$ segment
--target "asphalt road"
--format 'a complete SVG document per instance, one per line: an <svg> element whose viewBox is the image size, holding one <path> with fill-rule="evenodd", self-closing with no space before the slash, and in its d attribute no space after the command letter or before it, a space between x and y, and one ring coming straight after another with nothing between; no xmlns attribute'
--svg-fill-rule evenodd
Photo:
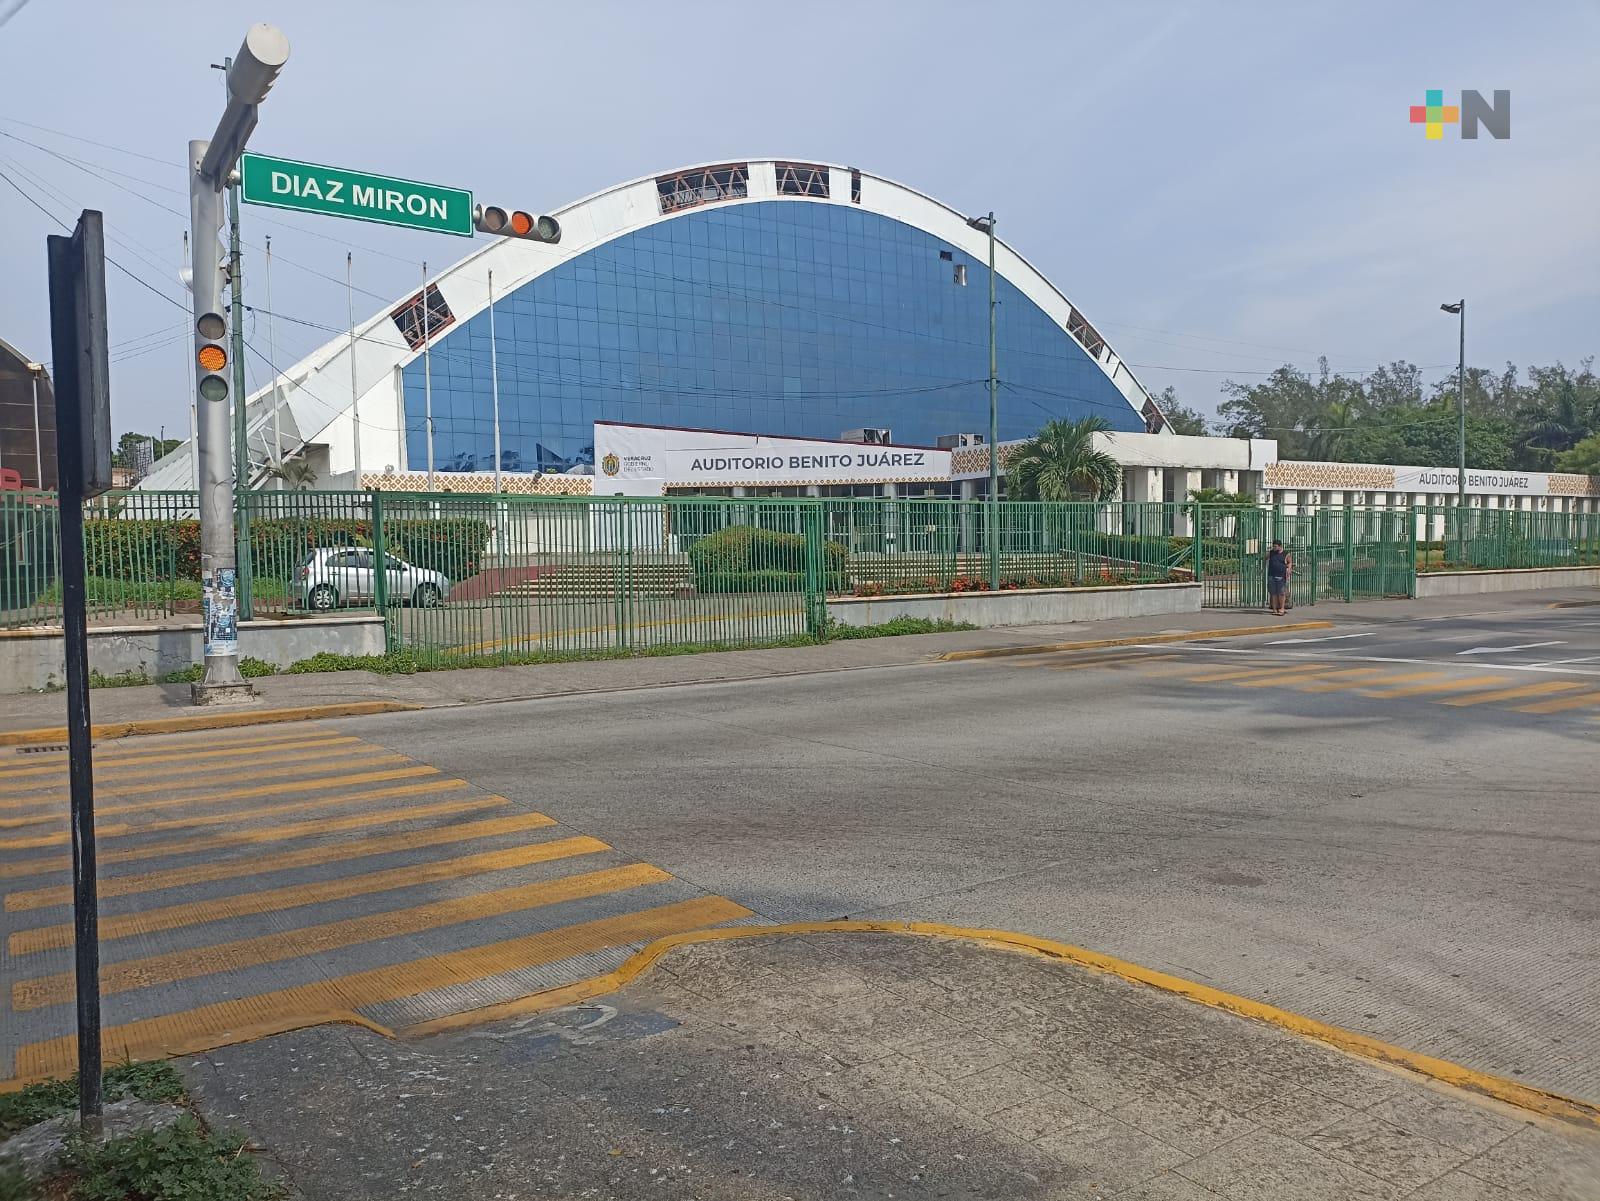
<svg viewBox="0 0 1600 1201"><path fill-rule="evenodd" d="M1528 609L1213 642L912 666L760 681L665 688L362 719L360 735L470 781L774 920L885 916L1014 929L1071 941L1470 1065L1592 1100L1600 1099L1600 847L1594 753L1600 718L1600 608Z"/></svg>

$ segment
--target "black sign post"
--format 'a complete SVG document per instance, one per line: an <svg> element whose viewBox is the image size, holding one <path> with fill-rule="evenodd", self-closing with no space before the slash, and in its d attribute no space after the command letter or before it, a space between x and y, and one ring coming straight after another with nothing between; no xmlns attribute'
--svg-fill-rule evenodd
<svg viewBox="0 0 1600 1201"><path fill-rule="evenodd" d="M99 1136L102 1110L102 1063L95 832L87 639L83 501L110 488L111 466L104 240L101 213L85 209L71 237L52 236L47 239L53 364L55 383L59 483L58 494L69 755L80 1117L87 1134Z"/></svg>

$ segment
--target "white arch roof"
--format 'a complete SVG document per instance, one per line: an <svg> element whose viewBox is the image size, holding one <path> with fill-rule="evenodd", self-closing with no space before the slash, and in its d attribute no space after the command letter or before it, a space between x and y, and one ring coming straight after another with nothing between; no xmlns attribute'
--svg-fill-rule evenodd
<svg viewBox="0 0 1600 1201"><path fill-rule="evenodd" d="M967 215L907 185L845 166L797 158L724 159L640 177L607 188L552 211L562 226L562 241L553 245L508 238L487 241L427 281L438 288L459 327L489 306L491 272L495 298L503 297L538 276L613 239L713 204L720 207L776 200L855 207L912 225L957 247L978 262L987 261L988 235L967 224ZM357 428L351 413L359 408L360 468L367 473L405 462L405 422L398 370L422 355L401 338L391 313L418 295L412 291L356 326L354 404L352 400L350 335L339 334L285 371L279 380L248 397L252 460L261 463L269 446L275 404L286 450L302 444L326 444L332 478L346 477L355 469ZM733 163L748 164L748 194L662 213L656 180ZM1080 310L1028 260L997 237L996 271L1067 331L1087 320ZM1151 396L1102 336L1098 353L1086 346L1086 352L1139 415ZM830 195L825 198L778 193L775 164L796 162L827 169ZM162 460L141 486L154 489L179 489L191 487L190 449L187 443ZM852 200L852 173L859 177L860 200Z"/></svg>

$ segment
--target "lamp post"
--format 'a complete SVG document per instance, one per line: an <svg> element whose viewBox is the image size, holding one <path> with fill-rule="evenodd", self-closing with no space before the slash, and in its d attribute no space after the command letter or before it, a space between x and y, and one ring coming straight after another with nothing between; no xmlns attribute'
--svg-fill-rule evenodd
<svg viewBox="0 0 1600 1201"><path fill-rule="evenodd" d="M1464 342L1465 298L1453 303L1446 303L1439 305L1442 311L1459 316L1458 401L1458 470L1457 515L1458 546L1464 551L1466 490L1466 422L1464 404Z"/></svg>
<svg viewBox="0 0 1600 1201"><path fill-rule="evenodd" d="M989 401L989 480L986 528L989 556L989 583L991 591L997 591L999 586L998 504L997 335L997 309L995 263L996 253L995 216L992 210L986 217L969 218L967 225L988 235L988 327L989 361L988 385Z"/></svg>

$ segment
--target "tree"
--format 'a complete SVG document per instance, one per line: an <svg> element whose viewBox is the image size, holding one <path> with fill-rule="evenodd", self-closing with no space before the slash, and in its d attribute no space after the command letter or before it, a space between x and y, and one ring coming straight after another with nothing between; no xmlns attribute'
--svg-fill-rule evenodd
<svg viewBox="0 0 1600 1201"><path fill-rule="evenodd" d="M1167 426L1176 435L1205 436L1209 433L1206 417L1197 410L1185 407L1178 399L1175 388L1169 385L1153 399L1165 417Z"/></svg>
<svg viewBox="0 0 1600 1201"><path fill-rule="evenodd" d="M1014 499L1053 501L1080 499L1106 500L1115 495L1120 487L1120 467L1112 456L1094 445L1094 434L1108 430L1110 426L1103 418L1093 416L1074 421L1059 419L1048 421L1035 436L1016 450L1007 463L1008 493Z"/></svg>
<svg viewBox="0 0 1600 1201"><path fill-rule="evenodd" d="M1523 430L1518 448L1519 466L1547 471L1562 452L1569 450L1600 426L1600 381L1593 372L1591 358L1583 360L1577 372L1558 362L1553 367L1533 367L1529 369L1530 382L1518 414Z"/></svg>
<svg viewBox="0 0 1600 1201"><path fill-rule="evenodd" d="M284 482L292 490L309 491L318 481L318 474L314 467L304 458L287 459L270 470L269 475Z"/></svg>
<svg viewBox="0 0 1600 1201"><path fill-rule="evenodd" d="M112 460L114 465L131 469L136 465L137 448L147 443L154 444L154 459L158 460L171 452L181 445L181 439L168 439L164 440L130 430L120 435Z"/></svg>
<svg viewBox="0 0 1600 1201"><path fill-rule="evenodd" d="M1600 475L1600 431L1589 435L1577 443L1570 449L1558 455L1555 462L1556 469L1561 472L1590 475Z"/></svg>
<svg viewBox="0 0 1600 1201"><path fill-rule="evenodd" d="M1257 498L1253 494L1241 492L1231 492L1224 489L1211 487L1204 487L1190 490L1188 499L1195 504L1211 507L1254 507L1257 503Z"/></svg>
<svg viewBox="0 0 1600 1201"><path fill-rule="evenodd" d="M1357 426L1341 446L1342 461L1401 464L1431 467L1454 467L1459 459L1458 422L1454 402L1395 411ZM1469 415L1467 422L1467 458L1473 467L1499 471L1514 466L1514 439L1512 423L1503 419Z"/></svg>
<svg viewBox="0 0 1600 1201"><path fill-rule="evenodd" d="M1335 461L1350 430L1369 408L1361 381L1332 373L1325 357L1319 360L1319 374L1316 380L1286 363L1260 383L1242 384L1228 379L1222 386L1229 397L1219 408L1219 415L1228 423L1227 436L1277 439L1282 457Z"/></svg>

